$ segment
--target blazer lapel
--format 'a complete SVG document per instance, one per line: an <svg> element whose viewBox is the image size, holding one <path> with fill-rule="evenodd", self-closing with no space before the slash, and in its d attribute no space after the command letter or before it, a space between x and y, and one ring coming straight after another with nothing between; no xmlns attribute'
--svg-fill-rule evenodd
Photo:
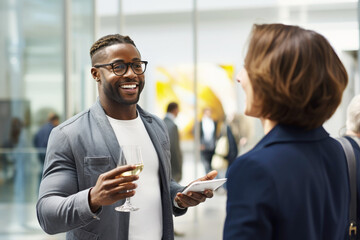
<svg viewBox="0 0 360 240"><path fill-rule="evenodd" d="M92 116L95 120L97 125L99 128L102 135L103 139L105 142L112 157L114 164L117 165L117 160L119 159L120 155L120 147L117 140L116 136L104 111L100 103L99 99L97 99L96 103L90 108L90 112Z"/></svg>
<svg viewBox="0 0 360 240"><path fill-rule="evenodd" d="M166 181L166 177L169 173L166 172L165 163L164 161L165 157L162 148L161 144L162 144L160 139L156 131L157 127L154 126L152 117L142 110L140 106L137 106L137 108L142 120L147 131L153 144L158 156L159 160L160 173L161 181L163 184L167 183L168 185L168 181ZM163 186L166 188L162 189L167 192L168 186Z"/></svg>

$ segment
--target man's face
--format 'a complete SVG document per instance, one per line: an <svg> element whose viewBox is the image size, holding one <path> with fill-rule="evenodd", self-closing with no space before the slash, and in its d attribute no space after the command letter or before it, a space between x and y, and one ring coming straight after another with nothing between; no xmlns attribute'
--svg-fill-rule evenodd
<svg viewBox="0 0 360 240"><path fill-rule="evenodd" d="M179 112L179 107L175 109L173 114L174 114L175 117L177 117Z"/></svg>
<svg viewBox="0 0 360 240"><path fill-rule="evenodd" d="M97 68L100 74L99 83L98 89L100 98L106 98L108 103L112 102L125 105L130 105L135 104L139 101L140 94L144 87L145 80L144 78L144 74L139 75L135 74L130 66L128 67L127 71L124 75L120 76L115 75L110 65L105 67ZM100 51L103 51L101 61L100 61L95 64L106 64L121 61L125 63L131 63L135 61L140 61L141 57L137 49L131 44L124 43L122 44L117 44L109 46Z"/></svg>

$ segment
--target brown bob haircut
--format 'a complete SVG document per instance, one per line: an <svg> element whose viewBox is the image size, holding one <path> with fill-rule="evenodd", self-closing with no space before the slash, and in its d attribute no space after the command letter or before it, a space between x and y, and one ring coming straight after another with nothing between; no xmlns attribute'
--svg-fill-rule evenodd
<svg viewBox="0 0 360 240"><path fill-rule="evenodd" d="M284 124L291 125L308 129L312 129L320 126L332 116L341 101L343 92L348 82L347 73L341 61L327 40L321 35L313 31L294 26L279 24L266 24L262 25L254 25L245 60L245 65L254 93L254 103L259 112L259 116Z"/></svg>

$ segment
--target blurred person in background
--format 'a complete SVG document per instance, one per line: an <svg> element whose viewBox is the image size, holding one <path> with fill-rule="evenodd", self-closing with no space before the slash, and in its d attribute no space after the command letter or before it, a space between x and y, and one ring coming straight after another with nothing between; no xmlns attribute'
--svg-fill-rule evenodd
<svg viewBox="0 0 360 240"><path fill-rule="evenodd" d="M357 96L354 96L347 108L346 125L346 132L345 136L350 142L354 150L354 153L357 160L356 162L357 174L357 210L357 224L359 224L360 222L360 166L360 95L355 95ZM357 234L357 239L360 239L360 234Z"/></svg>
<svg viewBox="0 0 360 240"><path fill-rule="evenodd" d="M16 169L12 169L10 168L14 168L13 164L16 164L15 156L13 152L13 148L14 149L18 146L20 139L20 135L22 130L24 126L23 121L17 117L13 117L11 120L10 125L9 135L5 141L3 142L1 148L5 149L4 153L0 153L1 164L4 180L9 180L15 177L15 173Z"/></svg>
<svg viewBox="0 0 360 240"><path fill-rule="evenodd" d="M175 122L174 122L179 112L179 107L178 103L174 102L170 102L167 107L167 112L164 121L167 127L169 135L170 140L170 144L171 162L172 177L176 182L180 182L181 178L182 178L182 163L183 165L182 153L180 147L180 138L178 128Z"/></svg>
<svg viewBox="0 0 360 240"><path fill-rule="evenodd" d="M250 146L251 144L253 147L254 135L254 129L253 118L244 115L239 113L234 113L236 114L231 115L229 119L229 125L230 127L238 147L238 154L241 154L245 152Z"/></svg>
<svg viewBox="0 0 360 240"><path fill-rule="evenodd" d="M358 140L360 137L360 95L355 95L348 106L347 110L346 127L346 135L356 137Z"/></svg>
<svg viewBox="0 0 360 240"><path fill-rule="evenodd" d="M102 37L93 44L90 50L92 64L91 73L97 84L99 97L93 106L71 118L53 129L49 138L42 181L41 181L37 206L37 217L42 228L49 234L66 232L66 239L86 240L93 239L115 239L119 240L140 239L173 240L174 236L172 215L179 216L184 214L188 207L195 206L214 196L212 191L180 193L185 188L171 179L170 148L170 141L165 123L154 115L144 110L137 104L145 83L145 73L147 62L142 59L139 51L130 37L115 34ZM125 176L121 174L135 169L134 165L118 165L122 145L139 145L143 156L144 168L140 176L135 175ZM121 205L127 197L131 197L131 201L141 209L137 212L125 213L115 211L115 207ZM216 177L216 170L196 181L210 180Z"/></svg>
<svg viewBox="0 0 360 240"><path fill-rule="evenodd" d="M47 122L43 125L40 128L35 135L33 141L34 145L37 149L38 153L38 160L39 158L41 168L40 173L40 179L41 181L43 166L44 166L46 151L47 146L49 137L51 132L53 128L59 125L60 121L59 117L58 115L54 113L50 113L48 117Z"/></svg>
<svg viewBox="0 0 360 240"><path fill-rule="evenodd" d="M212 169L217 170L218 173L217 178L226 178L226 173L228 168L238 156L238 148L236 140L229 125L228 120L225 115L223 120L220 124L220 135L216 143L215 153L214 154L211 161L211 165ZM219 194L225 194L226 187L226 183L216 190Z"/></svg>
<svg viewBox="0 0 360 240"><path fill-rule="evenodd" d="M212 169L211 164L212 158L215 152L216 143L217 139L217 130L218 124L217 122L213 120L212 113L212 109L208 107L203 108L203 113L199 128L200 128L200 144L201 160L204 166L205 173L210 172Z"/></svg>
<svg viewBox="0 0 360 240"><path fill-rule="evenodd" d="M339 142L335 139L331 138L322 126L334 113L341 101L343 92L348 82L346 70L334 50L326 39L318 33L295 26L279 24L266 24L262 25L254 25L245 59L244 67L238 75L237 80L241 85L246 95L245 108L245 115L259 118L262 123L265 135L253 149L238 158L229 168L227 185L228 195L223 236L225 240L286 240L317 240L322 239L333 240L346 239L348 235L350 192L345 154Z"/></svg>
<svg viewBox="0 0 360 240"><path fill-rule="evenodd" d="M178 128L175 122L176 117L177 117L180 110L179 107L178 103L174 102L172 102L168 104L167 108L167 112L165 116L164 121L167 127L169 135L170 141L171 167L172 177L176 182L180 182L180 181L182 177L182 166L183 162L181 149L180 146L180 138ZM176 236L183 236L184 234L179 232L179 231L174 230L175 237Z"/></svg>

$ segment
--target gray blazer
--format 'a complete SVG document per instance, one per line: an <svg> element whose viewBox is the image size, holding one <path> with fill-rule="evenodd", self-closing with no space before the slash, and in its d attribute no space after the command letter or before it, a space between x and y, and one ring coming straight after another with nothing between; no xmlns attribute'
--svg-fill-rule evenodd
<svg viewBox="0 0 360 240"><path fill-rule="evenodd" d="M116 167L116 161L119 157L120 149L118 142L99 100L88 110L78 114L53 129L49 139L43 175L39 192L39 199L36 206L38 221L46 233L53 234L67 231L66 240L91 240L95 239L108 240L117 239L128 240L129 214L116 212L114 207L122 203L118 202L109 206L104 206L95 214L91 212L88 201L89 189L94 186L99 175ZM173 199L177 193L184 188L171 179L170 152L170 145L168 133L165 125L162 120L137 106L138 111L152 141L158 155L163 217L163 240L174 239L172 213L176 216L183 214L187 211L175 207Z"/></svg>

